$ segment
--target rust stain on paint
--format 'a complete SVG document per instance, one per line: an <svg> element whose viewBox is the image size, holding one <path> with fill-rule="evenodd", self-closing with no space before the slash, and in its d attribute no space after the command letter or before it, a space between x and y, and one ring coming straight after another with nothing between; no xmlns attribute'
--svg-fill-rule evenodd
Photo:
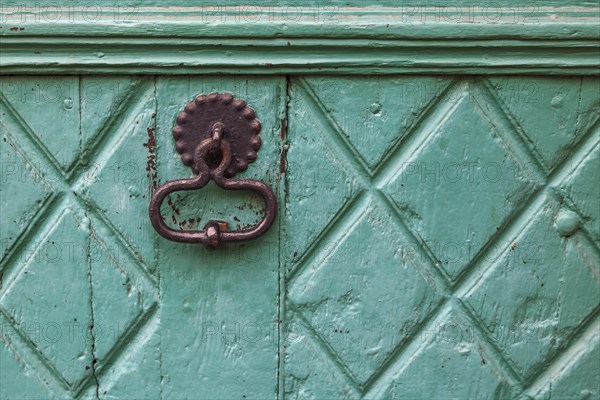
<svg viewBox="0 0 600 400"><path fill-rule="evenodd" d="M285 140L285 138L287 134L287 122L286 118L282 118L281 120L281 124L280 139L281 141Z"/></svg>
<svg viewBox="0 0 600 400"><path fill-rule="evenodd" d="M157 172L156 165L156 142L155 133L156 129L155 126L147 128L148 141L142 145L148 149L147 165L146 168L147 176L151 181L151 191L153 192L158 186ZM153 121L155 120L156 114L152 114Z"/></svg>

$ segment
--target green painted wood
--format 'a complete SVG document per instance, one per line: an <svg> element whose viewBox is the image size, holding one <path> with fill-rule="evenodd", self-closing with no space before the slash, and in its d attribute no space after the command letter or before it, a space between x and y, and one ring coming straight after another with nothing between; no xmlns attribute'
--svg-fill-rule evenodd
<svg viewBox="0 0 600 400"><path fill-rule="evenodd" d="M451 80L425 76L356 78L323 77L291 79L287 144L286 214L283 223L284 306L283 398L445 399L450 398L597 398L600 394L597 354L600 343L600 244L598 226L600 195L600 148L598 78L492 77L488 79L457 77Z"/></svg>
<svg viewBox="0 0 600 400"><path fill-rule="evenodd" d="M46 3L7 4L1 17L0 34L3 43L2 74L113 74L136 73L177 74L204 73L251 74L383 74L406 73L465 74L599 74L597 5L592 2L571 3L567 6L553 2L517 5L499 2L474 5L470 2L445 5L429 2L399 5L385 1L373 3L341 2L328 3L243 5L234 3L226 5L204 4L191 7L117 6L100 2L95 5L54 8Z"/></svg>
<svg viewBox="0 0 600 400"><path fill-rule="evenodd" d="M279 283L278 222L257 241L245 244L235 243L225 244L217 251L211 251L200 245L186 245L157 239L157 259L160 267L162 366L161 390L163 398L276 398L278 388L278 343ZM215 91L226 91L246 100L253 107L262 125L261 136L263 143L256 161L240 176L262 180L276 191L279 180L279 156L281 149L279 126L285 104L285 81L283 77L229 79L194 77L185 79L160 77L156 81L156 95L160 110L157 116L157 171L160 181L193 176L188 167L183 166L174 150L171 129L182 106L197 94ZM209 218L229 221L231 229L238 229L258 222L263 216L263 204L258 196L246 191L238 193L225 192L213 184L206 190L174 196L173 205L163 204L163 216L175 226L185 229L201 229Z"/></svg>
<svg viewBox="0 0 600 400"><path fill-rule="evenodd" d="M75 4L70 7L59 7L53 2L39 2L7 3L3 9L2 35L26 37L39 32L49 32L50 26L56 35L77 37L85 24L90 36L126 36L129 32L154 37L176 37L283 38L287 36L311 38L325 37L384 38L442 38L441 32L446 32L453 38L484 38L503 32L512 37L577 39L597 37L594 18L599 7L594 1L583 1L579 4L562 4L558 1L546 1L535 4L512 4L508 0L491 3L454 2L450 4L427 1L397 5L393 0L370 2L345 1L344 5L334 0L325 5L313 1L280 5L275 3L255 4L232 2L227 4L205 3L194 5L164 7L116 4L106 0L86 6ZM252 34L244 30L250 26L254 27ZM196 30L191 29L191 23L196 23ZM561 32L560 27L568 29Z"/></svg>
<svg viewBox="0 0 600 400"><path fill-rule="evenodd" d="M168 180L192 176L175 151L171 131L177 114L195 94L220 90L247 99L261 119L263 145L258 159L242 176L260 179L277 190L280 180L280 125L285 103L286 82L284 77L220 79L112 76L58 78L38 77L10 77L2 80L2 203L0 313L2 332L1 398L181 398L197 393L203 398L269 398L277 396L278 380L279 247L277 223L258 243L225 245L216 253L199 246L178 244L159 239L148 221L148 201L156 186ZM202 192L172 196L162 213L178 229L200 229L209 218L226 219L234 230L256 223L262 218L262 201L253 193L225 193L213 185ZM78 91L55 93L57 82L74 86ZM75 153L63 164L58 150L64 148ZM22 390L19 381L34 379L28 390Z"/></svg>
<svg viewBox="0 0 600 400"><path fill-rule="evenodd" d="M600 347L600 80L595 77L420 75L266 76L158 75L7 76L0 78L0 245L0 399L96 398L101 399L240 399L596 398L600 395L598 354ZM146 212L150 196L160 183L193 175L180 161L170 133L178 113L197 93L228 92L247 100L261 121L263 145L257 161L241 176L263 180L277 192L280 217L267 235L247 244L227 244L217 251L166 241L154 233ZM234 230L260 220L263 204L253 193L226 193L212 185L198 192L172 195L161 210L173 228L197 229L210 219L227 219Z"/></svg>
<svg viewBox="0 0 600 400"><path fill-rule="evenodd" d="M246 7L249 9L253 9L257 7L266 8L271 7L288 8L292 9L297 6L322 7L334 6L342 8L345 7L360 7L373 6L396 7L399 5L393 0L330 0L325 4L316 0L306 0L301 3L290 3L284 0L272 0L259 3L249 3L243 0L232 0L223 5L218 3L201 3L205 8L213 8L217 6L226 7ZM542 2L538 2L531 4L532 8L536 6L577 8L580 7L591 7L597 4L592 0L572 0L567 4L559 0L545 0ZM506 6L514 5L512 1L508 0L499 0L491 4L484 3L476 5L470 2L453 2L448 8L465 5L469 5L472 7L482 8L493 5ZM33 5L40 7L48 6L51 11L55 10L57 5L62 5L51 0L38 0L36 1L25 1L19 4L26 6L33 7ZM435 0L424 0L419 2L413 2L407 3L407 6L439 6L440 4ZM111 0L97 0L90 9L90 14L96 5L103 6L115 7L115 3ZM186 0L171 0L167 5L178 7L190 7L190 2ZM144 6L166 8L165 3L157 0L148 0L143 3ZM140 8L141 4L131 3L119 4L121 8ZM12 3L7 3L4 10L9 12L16 6ZM74 4L72 8L77 8L80 4Z"/></svg>
<svg viewBox="0 0 600 400"><path fill-rule="evenodd" d="M26 373L44 385L54 397L95 397L108 394L115 385L124 396L155 395L160 377L157 326L158 295L153 237L147 237L147 197L150 180L145 169L147 154L144 146L156 107L152 79L110 78L73 78L78 92L55 91L55 77L37 77L28 79L7 79L2 81L2 130L5 137L3 167L16 171L7 175L2 187L2 214L29 198L34 178L48 188L49 197L26 212L34 214L25 227L16 213L8 226L18 223L21 229L14 233L2 230L3 255L2 264L2 327L11 328L2 339ZM72 168L59 161L51 147L75 143L77 150ZM108 91L119 84L128 95L102 96L91 88ZM3 384L4 397L22 396L20 387ZM73 110L76 123L65 130L57 123ZM129 161L139 167L132 175L125 166ZM57 110L54 114L42 113L46 109ZM110 366L121 362L119 370ZM123 387L122 380L131 382Z"/></svg>

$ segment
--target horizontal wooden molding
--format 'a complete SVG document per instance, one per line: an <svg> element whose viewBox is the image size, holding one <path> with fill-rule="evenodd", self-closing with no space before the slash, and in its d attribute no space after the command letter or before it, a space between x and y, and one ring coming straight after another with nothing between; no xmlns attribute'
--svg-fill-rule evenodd
<svg viewBox="0 0 600 400"><path fill-rule="evenodd" d="M307 6L210 5L194 7L146 7L89 5L85 7L21 6L17 3L7 3L1 7L0 40L2 74L105 74L124 73L193 74L200 73L223 74L314 74L421 73L454 74L556 74L597 75L600 71L600 28L598 20L600 8L523 5L497 6L493 3L469 3L464 5L432 6L369 7Z"/></svg>

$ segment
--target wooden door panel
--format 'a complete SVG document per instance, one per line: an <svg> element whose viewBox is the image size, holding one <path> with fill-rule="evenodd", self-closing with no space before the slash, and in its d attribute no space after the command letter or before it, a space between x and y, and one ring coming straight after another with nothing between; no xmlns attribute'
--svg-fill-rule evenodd
<svg viewBox="0 0 600 400"><path fill-rule="evenodd" d="M2 262L0 292L2 398L508 398L524 395L534 398L598 396L599 229L599 78L590 77L388 75L336 76L90 75L86 76L6 76L1 82ZM251 243L223 245L218 251L167 241L155 234L147 215L149 199L156 187L170 180L193 176L177 154L171 132L177 114L196 94L226 91L249 102L262 124L262 146L257 159L241 176L262 180L278 194L279 218L267 233ZM196 192L175 194L161 208L167 222L176 229L200 229L208 219L228 219L233 230L250 225L261 219L264 205L252 192L229 193L211 185Z"/></svg>
<svg viewBox="0 0 600 400"><path fill-rule="evenodd" d="M551 396L555 384L566 398L598 392L597 383L576 377L576 371L591 362L590 355L598 351L599 261L598 213L599 195L598 78L474 77L446 78L403 76L395 77L315 77L292 79L290 91L287 162L287 203L283 235L286 294L285 304L284 393L293 398L301 393L304 398L509 398L524 391L536 399Z"/></svg>

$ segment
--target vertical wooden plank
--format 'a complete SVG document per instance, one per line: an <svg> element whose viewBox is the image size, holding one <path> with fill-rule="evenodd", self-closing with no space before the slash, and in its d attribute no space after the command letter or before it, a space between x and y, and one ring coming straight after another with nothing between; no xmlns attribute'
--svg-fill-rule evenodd
<svg viewBox="0 0 600 400"><path fill-rule="evenodd" d="M277 221L268 233L253 242L225 244L217 251L210 251L201 245L189 245L158 239L160 273L163 397L168 398L275 398L277 389L278 351L277 323L279 307L278 292L279 257L278 226ZM168 180L192 177L191 169L183 165L175 149L171 131L176 117L188 101L200 93L229 92L245 100L255 111L262 124L261 136L263 143L255 163L237 177L260 179L275 188L278 182L280 149L279 120L284 105L283 96L284 79L279 77L254 79L239 78L194 77L190 78L158 78L156 87L158 106L156 138L158 167L157 179L163 184ZM227 220L232 230L256 222L262 217L262 201L250 192L226 192L211 184L200 191L171 195L171 204L163 204L162 212L166 221L182 229L201 229L209 218Z"/></svg>

